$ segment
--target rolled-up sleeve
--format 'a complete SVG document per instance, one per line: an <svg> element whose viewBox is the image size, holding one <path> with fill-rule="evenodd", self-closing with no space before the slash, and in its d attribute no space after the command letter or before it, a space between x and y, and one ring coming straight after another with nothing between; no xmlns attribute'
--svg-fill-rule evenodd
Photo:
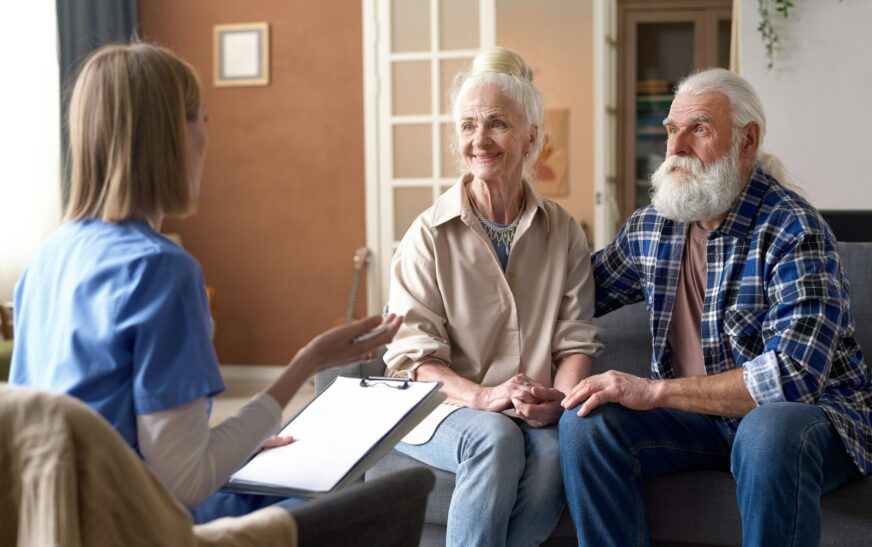
<svg viewBox="0 0 872 547"><path fill-rule="evenodd" d="M743 378L747 388L758 407L768 403L785 401L781 383L780 372L777 356L774 351L769 351L746 363L743 368Z"/></svg>
<svg viewBox="0 0 872 547"><path fill-rule="evenodd" d="M767 285L767 294L772 305L762 326L765 353L745 364L744 380L750 393L758 405L780 401L815 403L823 392L830 370L842 320L843 304L838 283L839 263L835 248L823 233L806 230L790 244L780 260L775 265Z"/></svg>
<svg viewBox="0 0 872 547"><path fill-rule="evenodd" d="M592 321L594 310L594 286L589 249L583 232L577 224L573 222L568 225L569 235L569 243L567 267L564 289L552 339L552 358L557 361L570 354L580 353L595 357L601 353L604 346L599 340L600 329Z"/></svg>
<svg viewBox="0 0 872 547"><path fill-rule="evenodd" d="M413 377L417 367L426 362L437 361L448 364L450 360L450 347L446 326L446 314L437 282L433 249L427 229L418 224L408 231L392 260L390 290L388 307L390 312L404 316L404 322L394 339L388 346L384 358L390 376L400 376Z"/></svg>

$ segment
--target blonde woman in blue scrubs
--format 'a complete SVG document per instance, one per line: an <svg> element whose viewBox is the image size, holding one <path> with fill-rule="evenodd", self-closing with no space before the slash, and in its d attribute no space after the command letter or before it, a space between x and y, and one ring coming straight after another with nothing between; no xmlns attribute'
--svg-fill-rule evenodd
<svg viewBox="0 0 872 547"><path fill-rule="evenodd" d="M211 397L225 389L211 339L211 328L202 272L195 259L158 233L164 217L187 215L196 207L207 144L206 115L194 69L167 49L147 44L104 46L85 63L74 87L70 104L71 194L64 221L29 264L15 289L16 342L10 382L74 395L103 415L173 494L191 510L196 522L246 513L263 506L286 501L281 498L223 493L216 490L264 443L287 443L288 439L271 439L280 426L282 409L311 373L360 357L393 339L402 318L388 316L386 333L356 345L351 339L382 323L380 315L325 332L301 349L273 384L245 404L238 414L212 429L208 424Z"/></svg>

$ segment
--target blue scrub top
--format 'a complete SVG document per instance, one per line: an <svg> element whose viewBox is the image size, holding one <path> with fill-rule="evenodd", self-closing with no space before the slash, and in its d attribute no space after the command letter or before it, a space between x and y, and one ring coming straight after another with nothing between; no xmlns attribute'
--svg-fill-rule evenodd
<svg viewBox="0 0 872 547"><path fill-rule="evenodd" d="M64 223L49 239L27 267L15 289L15 343L9 382L69 394L78 398L103 415L133 448L138 451L136 415L169 409L203 397L211 397L224 389L211 337L210 317L202 273L195 259L144 223L133 221L115 224L92 219Z"/></svg>

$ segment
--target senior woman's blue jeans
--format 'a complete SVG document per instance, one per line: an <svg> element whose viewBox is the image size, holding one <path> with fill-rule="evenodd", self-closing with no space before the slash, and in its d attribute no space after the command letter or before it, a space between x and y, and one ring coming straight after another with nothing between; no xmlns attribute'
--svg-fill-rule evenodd
<svg viewBox="0 0 872 547"><path fill-rule="evenodd" d="M529 547L544 542L556 526L565 505L561 475L556 427L534 428L498 413L463 408L452 413L442 422L431 440L421 445L398 443L397 450L428 465L456 474L455 488L449 506L446 537L446 546L514 546Z"/></svg>
<svg viewBox="0 0 872 547"><path fill-rule="evenodd" d="M819 545L821 527L820 496L860 475L842 441L822 409L814 405L784 402L757 407L744 417L734 435L716 417L668 409L637 411L609 403L595 409L584 419L577 416L578 407L565 412L559 423L561 460L568 502L578 536L579 545L616 546L647 545L649 541L642 485L644 477L684 470L731 470L737 484L737 502L742 515L743 546L772 546Z"/></svg>

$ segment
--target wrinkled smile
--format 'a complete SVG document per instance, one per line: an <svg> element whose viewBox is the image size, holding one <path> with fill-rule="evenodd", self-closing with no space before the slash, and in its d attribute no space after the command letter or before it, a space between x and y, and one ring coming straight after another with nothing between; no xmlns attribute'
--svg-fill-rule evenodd
<svg viewBox="0 0 872 547"><path fill-rule="evenodd" d="M491 161L500 156L500 153L489 152L489 153L482 152L480 153L474 153L473 156L477 161L482 162L487 162Z"/></svg>

